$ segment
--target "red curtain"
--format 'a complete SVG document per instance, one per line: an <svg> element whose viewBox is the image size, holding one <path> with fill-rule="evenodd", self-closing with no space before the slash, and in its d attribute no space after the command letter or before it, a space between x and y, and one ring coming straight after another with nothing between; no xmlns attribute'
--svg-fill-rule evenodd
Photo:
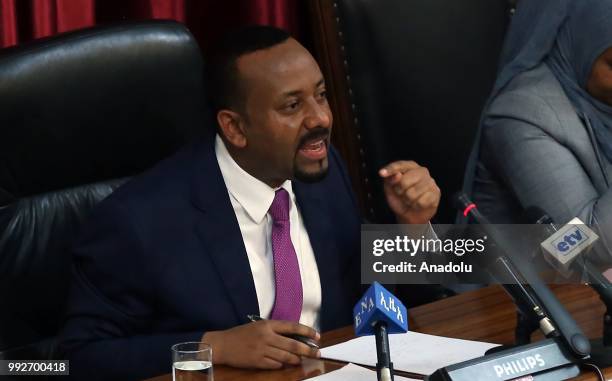
<svg viewBox="0 0 612 381"><path fill-rule="evenodd" d="M302 37L302 7L300 0L116 0L0 0L0 48L15 45L33 39L90 26L128 20L159 19L172 19L185 23L198 40L201 46L205 48L227 30L244 25L255 24L273 25L286 29L298 38Z"/></svg>
<svg viewBox="0 0 612 381"><path fill-rule="evenodd" d="M16 44L18 39L16 23L15 0L0 0L0 47L8 46Z"/></svg>

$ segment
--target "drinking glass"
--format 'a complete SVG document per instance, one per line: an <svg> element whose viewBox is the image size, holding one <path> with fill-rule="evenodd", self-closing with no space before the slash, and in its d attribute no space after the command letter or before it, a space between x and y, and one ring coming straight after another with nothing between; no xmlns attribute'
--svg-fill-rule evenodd
<svg viewBox="0 0 612 381"><path fill-rule="evenodd" d="M213 381L212 352L210 345L199 342L186 342L173 345L172 347L173 381Z"/></svg>

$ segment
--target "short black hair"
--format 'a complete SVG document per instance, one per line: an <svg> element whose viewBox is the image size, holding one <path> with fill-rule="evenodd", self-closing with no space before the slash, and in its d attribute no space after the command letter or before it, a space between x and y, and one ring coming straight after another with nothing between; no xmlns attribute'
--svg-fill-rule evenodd
<svg viewBox="0 0 612 381"><path fill-rule="evenodd" d="M222 109L233 109L242 110L244 98L239 85L238 71L236 63L240 56L257 51L269 48L287 41L291 36L287 31L271 26L256 25L242 28L229 33L210 49L208 56L206 75L212 109L215 114Z"/></svg>

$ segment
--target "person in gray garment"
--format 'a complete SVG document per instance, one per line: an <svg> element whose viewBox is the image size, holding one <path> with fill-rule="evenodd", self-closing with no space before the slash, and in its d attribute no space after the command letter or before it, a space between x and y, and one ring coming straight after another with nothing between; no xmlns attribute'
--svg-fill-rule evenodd
<svg viewBox="0 0 612 381"><path fill-rule="evenodd" d="M610 248L612 240L612 134L612 0L521 0L512 20L500 61L500 70L491 96L484 109L479 133L466 175L464 189L471 193L481 212L494 223L523 223L522 215L525 209L532 206L540 207L558 224L564 224L576 216L587 224L595 226L606 247Z"/></svg>

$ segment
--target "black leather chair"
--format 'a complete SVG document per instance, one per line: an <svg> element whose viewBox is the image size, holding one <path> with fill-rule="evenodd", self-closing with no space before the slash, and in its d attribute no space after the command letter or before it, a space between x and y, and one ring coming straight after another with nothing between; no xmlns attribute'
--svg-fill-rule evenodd
<svg viewBox="0 0 612 381"><path fill-rule="evenodd" d="M314 49L327 81L331 107L335 117L333 141L346 161L364 214L370 221L378 223L394 223L394 218L387 207L381 182L377 172L386 163L401 159L414 160L429 169L442 191L442 200L434 223L453 223L456 214L450 201L452 194L461 189L464 171L478 125L480 114L495 79L498 57L515 0L313 0L310 4ZM407 285L396 288L397 295L408 305L414 306L452 295L452 291L439 286Z"/></svg>
<svg viewBox="0 0 612 381"><path fill-rule="evenodd" d="M329 83L335 120L335 142L347 160L358 192L365 191L361 196L363 209L371 220L379 222L394 222L385 205L382 185L377 174L378 169L392 160L412 159L428 168L442 190L443 199L435 221L439 223L453 223L455 215L449 199L454 192L461 189L463 174L483 105L492 87L496 73L497 63L513 0L314 0L311 5L315 50Z"/></svg>
<svg viewBox="0 0 612 381"><path fill-rule="evenodd" d="M192 138L212 130L204 93L202 56L198 45L184 25L173 22L146 22L88 29L62 35L5 50L0 52L0 359L44 359L53 357L54 337L60 328L69 284L70 242L78 228L93 206L110 193L128 177L149 167Z"/></svg>

